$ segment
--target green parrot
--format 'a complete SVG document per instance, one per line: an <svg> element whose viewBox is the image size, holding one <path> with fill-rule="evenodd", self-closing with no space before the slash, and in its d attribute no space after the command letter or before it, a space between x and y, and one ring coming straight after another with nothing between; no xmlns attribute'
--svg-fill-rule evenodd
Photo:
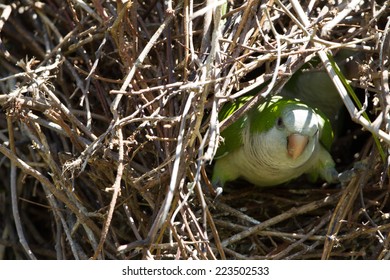
<svg viewBox="0 0 390 280"><path fill-rule="evenodd" d="M328 151L333 141L333 133L329 120L319 110L311 108L297 99L291 99L279 96L274 96L252 109L222 132L223 140L216 153L215 162L212 179L212 183L215 188L222 188L226 182L241 178L258 186L273 186L287 182L303 174L308 174L310 180L315 181L320 177L329 183L336 182L338 174L335 168L335 164ZM221 120L226 118L243 105L251 97L242 97L231 103L224 105L219 116Z"/></svg>

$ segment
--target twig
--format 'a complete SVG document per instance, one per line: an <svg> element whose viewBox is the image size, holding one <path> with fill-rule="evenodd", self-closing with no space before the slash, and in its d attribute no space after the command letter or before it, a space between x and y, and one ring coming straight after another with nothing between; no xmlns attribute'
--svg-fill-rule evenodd
<svg viewBox="0 0 390 280"><path fill-rule="evenodd" d="M252 227L247 230L234 235L222 241L222 245L225 247L231 244L239 241L249 236L269 227L282 221L298 215L301 215L308 212L312 211L313 209L317 209L333 203L339 199L339 194L334 194L320 200L312 202L298 208L292 208L284 213L269 219L256 226Z"/></svg>
<svg viewBox="0 0 390 280"><path fill-rule="evenodd" d="M56 218L56 220L59 218L61 222L62 227L65 233L67 241L68 241L73 255L76 260L81 259L87 259L87 256L73 238L69 228L66 222L66 220L62 212L59 210L60 208L57 202L53 196L52 196L50 191L46 188L44 188L45 193L53 211L58 218ZM56 243L56 247L57 255L58 255L57 259L62 259L63 257L60 251L61 251L61 242L60 240ZM59 227L57 227L58 232L59 231Z"/></svg>
<svg viewBox="0 0 390 280"><path fill-rule="evenodd" d="M331 30L341 21L362 1L360 0L354 0L352 1L347 3L346 7L343 7L341 11L337 14L337 16L330 21L325 24L322 29L321 34L323 37L327 36L330 31Z"/></svg>
<svg viewBox="0 0 390 280"><path fill-rule="evenodd" d="M30 259L35 260L37 259L33 252L31 250L25 237L20 216L18 206L18 199L16 181L16 167L15 163L11 160L10 177L10 187L11 193L12 209L15 225L19 239L19 241L24 249L26 254ZM7 121L9 136L9 144L11 149L14 154L16 153L13 130L14 130L12 123L11 116L7 115Z"/></svg>
<svg viewBox="0 0 390 280"><path fill-rule="evenodd" d="M322 255L322 259L328 259L330 256L334 245L339 241L337 236L343 224L343 221L347 214L350 212L354 202L361 189L366 185L370 177L366 175L370 170L366 170L361 176L353 178L348 185L344 190L336 207L328 227L327 235L327 239L325 240L323 253ZM370 162L367 166L373 166L374 157L372 154L370 157Z"/></svg>
<svg viewBox="0 0 390 280"><path fill-rule="evenodd" d="M9 18L12 12L12 8L11 5L4 5L0 4L0 9L2 9L3 10L0 16L0 32L1 34L5 23ZM9 59L11 56L11 55L8 50L2 50L0 53L1 54L2 52L4 56ZM3 45L2 38L0 38L0 45ZM1 77L0 82L1 82L5 79L3 79Z"/></svg>
<svg viewBox="0 0 390 280"><path fill-rule="evenodd" d="M130 70L125 79L120 89L120 92L125 92L129 86L137 68L141 65L153 46L167 26L174 17L174 14L172 14L167 17L154 34L136 60L133 66ZM112 103L110 107L115 120L118 118L117 109L122 98L124 94L118 94ZM176 11L180 8L184 0L180 0L175 9Z"/></svg>
<svg viewBox="0 0 390 280"><path fill-rule="evenodd" d="M183 111L182 116L175 154L175 160L173 166L172 175L168 191L154 222L148 234L148 240L153 241L157 232L165 222L169 210L174 196L174 192L178 183L179 178L179 174L180 164L182 159L183 153L183 143L185 136L185 129L186 117L190 109L191 104L193 99L195 95L194 92L191 92L187 99L186 105Z"/></svg>
<svg viewBox="0 0 390 280"><path fill-rule="evenodd" d="M103 246L107 236L111 222L115 207L116 203L120 190L124 167L124 147L122 130L119 126L117 132L118 133L119 147L119 158L118 162L117 173L113 187L112 185L113 193L112 198L109 207L106 220L103 227L100 240L97 248L92 259L97 259L98 256L103 248Z"/></svg>
<svg viewBox="0 0 390 280"><path fill-rule="evenodd" d="M52 194L62 202L78 217L80 221L84 223L89 227L96 233L99 235L100 231L96 225L85 215L80 210L76 205L69 201L69 200L62 191L58 189L44 176L38 171L32 168L8 149L0 143L0 152L10 159L14 164L27 174L32 176L38 180L43 186L48 188Z"/></svg>
<svg viewBox="0 0 390 280"><path fill-rule="evenodd" d="M208 207L207 206L206 211L207 219L211 230L215 241L215 245L221 257L219 258L225 261L226 257L223 246L222 245L220 237L215 224L211 213L210 212Z"/></svg>
<svg viewBox="0 0 390 280"><path fill-rule="evenodd" d="M142 240L142 238L135 224L135 222L131 214L129 207L125 202L123 205L123 206L125 210L126 214L128 218L128 221L133 232L137 239L138 240Z"/></svg>
<svg viewBox="0 0 390 280"><path fill-rule="evenodd" d="M90 15L94 18L100 23L104 22L103 21L101 17L83 1L81 0L71 0L78 6L79 6L86 11L88 15Z"/></svg>
<svg viewBox="0 0 390 280"><path fill-rule="evenodd" d="M42 84L41 87L44 92L48 95L55 105L57 105L65 115L91 139L96 140L97 138L90 130L75 117L72 113L58 98L46 85Z"/></svg>
<svg viewBox="0 0 390 280"><path fill-rule="evenodd" d="M312 236L319 230L327 223L329 222L331 215L331 213L327 213L322 217L320 217L320 221L312 230L299 240L293 243L285 249L282 251L273 256L272 255L272 259L281 259L287 255L287 254L293 250L298 246L302 245L304 241L308 240L311 236Z"/></svg>
<svg viewBox="0 0 390 280"><path fill-rule="evenodd" d="M261 222L245 214L238 210L231 207L230 206L220 202L217 201L213 203L216 205L214 206L218 208L218 209L228 213L229 214L243 221L249 222L250 224L257 225L261 224Z"/></svg>

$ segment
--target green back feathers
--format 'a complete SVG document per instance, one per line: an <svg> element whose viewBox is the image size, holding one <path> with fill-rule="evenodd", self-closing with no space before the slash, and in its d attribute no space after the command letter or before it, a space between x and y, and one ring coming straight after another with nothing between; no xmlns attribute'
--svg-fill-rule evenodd
<svg viewBox="0 0 390 280"><path fill-rule="evenodd" d="M221 135L224 139L217 151L216 158L220 157L238 148L242 145L242 131L249 119L251 125L250 129L251 133L260 132L265 132L272 128L275 124L277 119L286 106L295 105L303 106L307 108L308 106L296 99L289 99L278 96L273 96L249 111L249 112L224 130ZM333 141L333 132L329 120L322 112L317 109L313 109L321 118L323 128L320 137L320 141L327 150L329 150ZM219 114L219 120L222 121L234 113L248 101L253 97L251 96L244 96L231 103L226 103L221 110Z"/></svg>

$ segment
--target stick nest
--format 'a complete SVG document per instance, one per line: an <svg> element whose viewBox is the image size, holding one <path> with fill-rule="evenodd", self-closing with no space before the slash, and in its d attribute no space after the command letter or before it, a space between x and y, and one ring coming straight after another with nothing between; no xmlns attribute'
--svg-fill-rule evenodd
<svg viewBox="0 0 390 280"><path fill-rule="evenodd" d="M342 1L302 1L310 4L302 6L296 1L228 1L227 7L216 1L112 1L7 0L0 7L0 106L0 155L0 259L315 259L389 259L390 234L388 159L389 131L389 1L351 1L348 5ZM359 78L351 81L364 106L356 109L348 128L335 143L335 156L340 172L351 168L355 161L363 161L365 165L347 185L323 186L321 182L309 184L302 178L282 187L260 189L243 182L232 182L217 199L209 181L215 148L220 140L219 133L229 122L219 125L216 114L225 102L245 93L246 88L268 82L268 86L255 97L261 102L261 95L277 93L294 73L321 51L337 51L347 48L362 52L364 59L359 68ZM362 121L362 113L367 112L373 124Z"/></svg>

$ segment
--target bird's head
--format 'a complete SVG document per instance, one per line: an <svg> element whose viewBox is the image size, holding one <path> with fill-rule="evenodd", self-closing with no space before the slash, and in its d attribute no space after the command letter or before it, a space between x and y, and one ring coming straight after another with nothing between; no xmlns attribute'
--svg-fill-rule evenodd
<svg viewBox="0 0 390 280"><path fill-rule="evenodd" d="M287 154L294 160L300 156L308 146L309 142L318 140L318 133L320 125L318 117L312 109L303 104L291 104L285 107L280 113L280 116L276 120L275 126L286 139L287 146L286 147Z"/></svg>
<svg viewBox="0 0 390 280"><path fill-rule="evenodd" d="M297 100L285 99L277 99L277 103L274 98L268 103L266 102L253 111L250 117L250 135L259 135L253 139L258 143L251 147L255 147L262 142L261 145L265 145L267 149L262 148L262 153L268 153L262 157L271 157L280 163L282 161L289 166L302 164L310 158L318 145L320 135L319 131L323 128L323 119L311 108Z"/></svg>

